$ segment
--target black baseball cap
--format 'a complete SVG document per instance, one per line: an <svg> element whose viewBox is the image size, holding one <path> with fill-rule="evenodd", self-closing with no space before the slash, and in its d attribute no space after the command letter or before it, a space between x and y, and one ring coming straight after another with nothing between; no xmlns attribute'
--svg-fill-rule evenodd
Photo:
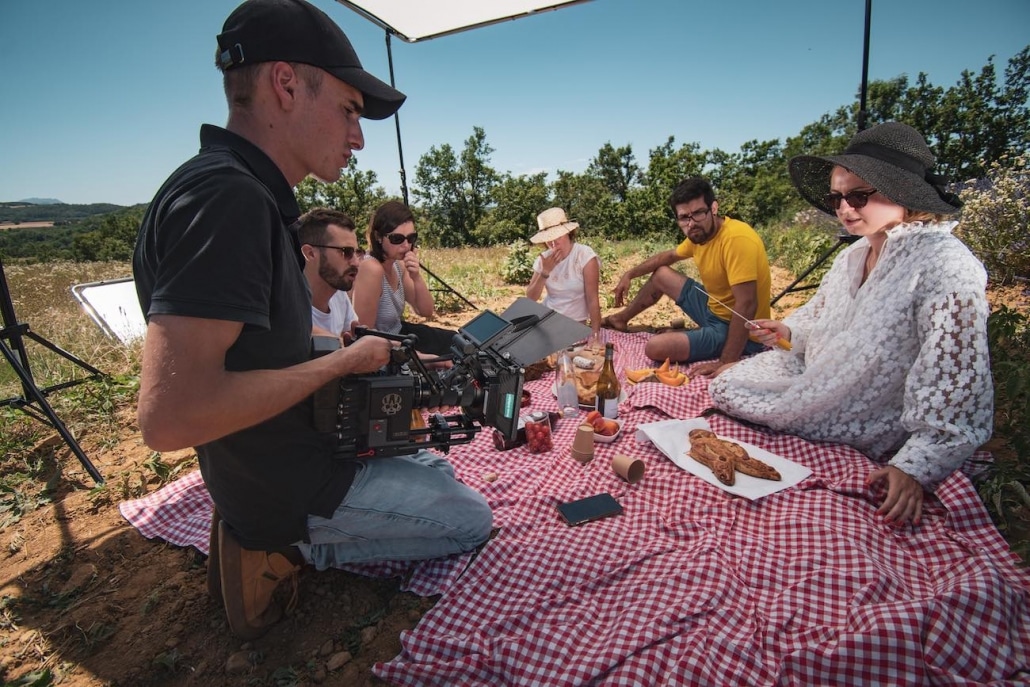
<svg viewBox="0 0 1030 687"><path fill-rule="evenodd" d="M374 120L384 119L394 114L405 101L405 95L364 70L348 38L339 26L322 11L304 0L246 0L231 13L224 23L222 33L218 35L218 65L224 72L240 66L273 61L298 62L318 67L360 91L364 98L364 117Z"/></svg>

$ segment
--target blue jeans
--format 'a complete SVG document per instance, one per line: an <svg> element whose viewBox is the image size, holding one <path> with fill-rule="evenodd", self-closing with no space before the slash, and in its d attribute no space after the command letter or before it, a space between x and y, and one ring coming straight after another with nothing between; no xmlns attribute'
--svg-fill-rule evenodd
<svg viewBox="0 0 1030 687"><path fill-rule="evenodd" d="M395 560L424 560L469 551L486 541L492 528L492 512L483 495L455 480L453 466L446 459L426 450L412 455L361 460L353 484L331 518L308 516L309 541L296 544L305 560L321 570L345 564Z"/></svg>
<svg viewBox="0 0 1030 687"><path fill-rule="evenodd" d="M676 301L680 309L698 325L699 329L689 329L685 333L690 343L689 363L718 358L722 352L728 333L729 323L719 318L708 308L708 294L698 290L693 285L704 286L688 277ZM765 351L765 346L757 342L749 340L744 349L745 356Z"/></svg>

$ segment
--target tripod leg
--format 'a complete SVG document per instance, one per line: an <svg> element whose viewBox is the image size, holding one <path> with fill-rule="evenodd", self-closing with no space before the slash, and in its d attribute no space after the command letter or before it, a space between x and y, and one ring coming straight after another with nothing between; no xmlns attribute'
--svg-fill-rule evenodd
<svg viewBox="0 0 1030 687"><path fill-rule="evenodd" d="M66 351L50 341L26 328L24 335L48 349L91 373L95 376L104 376L104 373L79 358L70 352Z"/></svg>
<svg viewBox="0 0 1030 687"><path fill-rule="evenodd" d="M796 285L802 282L810 274L838 250L843 246L853 242L859 237L843 236L838 236L838 242L828 249L808 268L789 285L770 301L770 305L775 305L777 301L787 294L799 289L795 289Z"/></svg>
<svg viewBox="0 0 1030 687"><path fill-rule="evenodd" d="M0 339L0 350L18 375L27 394L31 396L32 400L25 403L36 403L46 417L49 424L54 427L79 460L83 467L99 486L105 482L99 472L84 453L76 440L49 404L28 373L7 344Z"/></svg>
<svg viewBox="0 0 1030 687"><path fill-rule="evenodd" d="M439 277L427 268L420 262L420 268L442 285L448 291L453 294L473 309L478 310L479 308Z"/></svg>

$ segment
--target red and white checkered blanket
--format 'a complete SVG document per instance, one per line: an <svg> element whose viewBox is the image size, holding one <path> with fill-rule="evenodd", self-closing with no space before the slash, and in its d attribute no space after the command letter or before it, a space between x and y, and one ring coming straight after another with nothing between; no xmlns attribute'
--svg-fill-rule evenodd
<svg viewBox="0 0 1030 687"><path fill-rule="evenodd" d="M584 466L567 456L576 422L559 421L552 453L533 455L525 448L496 452L487 432L450 454L461 479L487 496L500 532L466 570L467 556L426 562L415 566L407 588L418 594L444 594L413 631L402 634L402 654L374 669L378 676L401 685L631 685L1028 684L1030 673L1030 578L991 522L968 477L956 472L937 491L917 528L892 529L874 514L883 493L869 493L862 480L876 466L855 450L758 430L714 414L708 421L719 435L747 442L811 467L813 475L797 486L755 501L735 498L680 469L649 444L637 444L628 430L615 443L595 446L595 460ZM206 550L211 503L197 472L145 498L121 504L122 514L145 535ZM628 428L658 419L695 417L708 407L707 380L697 379L680 388L645 383L631 388L619 411ZM561 521L554 504L606 491L614 494L625 514L572 528ZM642 353L646 334L608 334L618 347L617 368L649 366ZM647 464L644 479L632 486L617 477L608 464L615 452L637 456ZM535 409L554 409L551 378L528 383ZM409 564L354 567L365 574L396 574L410 570Z"/></svg>

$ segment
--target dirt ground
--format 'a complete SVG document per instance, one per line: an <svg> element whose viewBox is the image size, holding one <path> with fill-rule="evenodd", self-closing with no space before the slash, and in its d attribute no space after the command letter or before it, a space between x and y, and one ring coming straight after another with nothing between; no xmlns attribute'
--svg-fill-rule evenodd
<svg viewBox="0 0 1030 687"><path fill-rule="evenodd" d="M340 571L304 572L299 581L299 600L295 612L257 641L242 643L229 633L222 609L206 595L204 555L145 539L120 516L117 505L130 484L152 492L159 484L153 470L144 469L152 452L142 444L131 407L120 412L117 434L83 432L79 443L102 474L122 476L100 491L57 435L35 447L34 454L46 464L54 490L50 502L27 505L20 521L0 532L0 673L5 685L63 685L71 687L178 685L384 685L371 673L371 667L400 653L400 633L413 627L435 601L398 591L400 581L369 579ZM992 301L1030 310L1030 298L1021 288L992 292ZM665 302L634 324L664 326L678 315L673 305ZM196 462L192 450L162 455L164 463L192 470ZM443 323L456 326L471 318L471 312L442 317ZM777 293L789 280L778 272L772 292ZM499 311L512 301L476 304ZM792 308L788 297L780 314Z"/></svg>

